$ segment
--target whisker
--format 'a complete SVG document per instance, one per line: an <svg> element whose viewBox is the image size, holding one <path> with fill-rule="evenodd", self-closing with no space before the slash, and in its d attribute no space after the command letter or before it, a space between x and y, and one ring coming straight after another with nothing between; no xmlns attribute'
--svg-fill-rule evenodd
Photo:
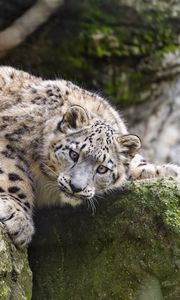
<svg viewBox="0 0 180 300"><path fill-rule="evenodd" d="M94 216L96 211L96 207L94 203L93 199L89 199L91 205L92 211L92 215Z"/></svg>
<svg viewBox="0 0 180 300"><path fill-rule="evenodd" d="M58 177L58 175L55 171L51 169L52 168L48 166L48 165L41 161L41 165L42 164L49 169L52 173L53 174L57 177Z"/></svg>
<svg viewBox="0 0 180 300"><path fill-rule="evenodd" d="M97 197L93 197L94 203L95 201L98 206L99 204L99 203L97 199L95 198Z"/></svg>
<svg viewBox="0 0 180 300"><path fill-rule="evenodd" d="M90 205L89 200L88 198L86 204L87 202L87 209L89 210L90 209Z"/></svg>
<svg viewBox="0 0 180 300"><path fill-rule="evenodd" d="M57 184L54 180L54 182L48 181L47 183L46 181L45 188L46 186L49 190L50 188L50 192L51 190L54 194L54 192L59 192L59 189Z"/></svg>
<svg viewBox="0 0 180 300"><path fill-rule="evenodd" d="M90 206L92 213L93 216L93 208L92 204L91 199L89 199Z"/></svg>
<svg viewBox="0 0 180 300"><path fill-rule="evenodd" d="M96 194L96 197L100 199L104 199L104 196L100 195L101 194Z"/></svg>

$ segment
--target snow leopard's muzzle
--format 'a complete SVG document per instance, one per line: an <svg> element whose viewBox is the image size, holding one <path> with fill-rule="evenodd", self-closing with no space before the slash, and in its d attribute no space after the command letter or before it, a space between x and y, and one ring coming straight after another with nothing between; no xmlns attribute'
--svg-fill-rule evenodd
<svg viewBox="0 0 180 300"><path fill-rule="evenodd" d="M89 159L87 159L77 164L67 171L61 174L58 178L58 184L60 188L64 193L81 199L85 198L89 198L89 199L93 197L95 193L95 190L93 186L93 162Z"/></svg>

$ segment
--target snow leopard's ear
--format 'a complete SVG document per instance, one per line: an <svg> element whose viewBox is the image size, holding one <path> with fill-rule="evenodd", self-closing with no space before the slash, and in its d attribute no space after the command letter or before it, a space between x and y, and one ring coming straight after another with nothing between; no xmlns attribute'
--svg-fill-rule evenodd
<svg viewBox="0 0 180 300"><path fill-rule="evenodd" d="M127 156L134 157L136 153L137 153L141 146L141 142L140 138L136 135L132 134L128 134L126 135L122 135L116 136L116 140L117 140L120 146L120 152L121 152Z"/></svg>
<svg viewBox="0 0 180 300"><path fill-rule="evenodd" d="M64 115L62 120L58 125L60 131L65 132L69 129L79 129L89 124L89 118L87 113L85 109L80 106L76 105L74 105L69 108Z"/></svg>

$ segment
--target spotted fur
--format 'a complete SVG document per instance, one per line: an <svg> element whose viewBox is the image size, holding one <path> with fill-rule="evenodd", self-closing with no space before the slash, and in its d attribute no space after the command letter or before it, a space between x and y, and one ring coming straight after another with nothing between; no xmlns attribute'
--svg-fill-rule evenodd
<svg viewBox="0 0 180 300"><path fill-rule="evenodd" d="M128 134L125 124L117 111L105 100L96 94L82 89L68 81L62 80L44 80L10 67L0 67L0 74L0 209L0 221L4 223L15 243L20 246L27 245L31 240L34 230L32 218L33 205L57 204L67 203L75 206L85 201L94 209L94 197L105 193L113 189L121 187L128 178L139 179L150 177L172 176L179 179L179 167L170 165L160 167L149 164L136 154L141 146L140 140L136 135Z"/></svg>

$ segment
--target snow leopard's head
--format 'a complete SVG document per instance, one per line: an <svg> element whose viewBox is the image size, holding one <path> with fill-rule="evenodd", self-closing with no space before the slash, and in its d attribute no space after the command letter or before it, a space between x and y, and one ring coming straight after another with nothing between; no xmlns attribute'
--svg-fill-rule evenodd
<svg viewBox="0 0 180 300"><path fill-rule="evenodd" d="M59 189L63 194L62 201L70 204L74 206L79 204L86 200L92 205L93 197L122 186L126 179L126 170L130 161L140 147L141 144L139 138L135 135L129 134L125 135L121 135L114 131L111 124L103 120L96 120L90 121L87 112L81 107L77 106L73 106L67 110L62 119L56 118L48 122L45 132L45 137L46 141L44 151L44 161L42 166L43 170L57 185Z"/></svg>

